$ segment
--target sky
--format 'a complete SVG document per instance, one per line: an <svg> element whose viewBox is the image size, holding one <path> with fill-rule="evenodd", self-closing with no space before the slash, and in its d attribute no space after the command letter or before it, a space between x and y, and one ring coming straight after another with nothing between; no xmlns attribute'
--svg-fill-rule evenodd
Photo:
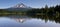
<svg viewBox="0 0 60 27"><path fill-rule="evenodd" d="M50 6L54 6L58 4L59 5L60 4L60 0L0 0L0 8L8 8L20 3L23 3L28 6L35 8L41 8L46 6L44 5L48 5L50 8Z"/></svg>

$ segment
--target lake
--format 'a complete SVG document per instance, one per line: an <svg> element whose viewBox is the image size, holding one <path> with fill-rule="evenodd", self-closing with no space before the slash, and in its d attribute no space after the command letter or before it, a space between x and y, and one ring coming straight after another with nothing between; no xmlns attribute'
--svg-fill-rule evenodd
<svg viewBox="0 0 60 27"><path fill-rule="evenodd" d="M60 25L59 21L52 20L48 19L40 18L35 17L34 19L34 17L22 16L1 16L0 19L0 27L60 27Z"/></svg>

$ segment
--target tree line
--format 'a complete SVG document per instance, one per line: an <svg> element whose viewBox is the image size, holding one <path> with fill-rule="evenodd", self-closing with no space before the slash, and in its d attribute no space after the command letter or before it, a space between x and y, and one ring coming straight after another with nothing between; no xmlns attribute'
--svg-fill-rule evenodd
<svg viewBox="0 0 60 27"><path fill-rule="evenodd" d="M34 8L30 10L27 11L27 15L50 15L53 16L51 15L55 16L55 15L59 16L60 14L60 5L55 5L57 6L48 7L46 4L45 8L39 8L41 9L37 8Z"/></svg>

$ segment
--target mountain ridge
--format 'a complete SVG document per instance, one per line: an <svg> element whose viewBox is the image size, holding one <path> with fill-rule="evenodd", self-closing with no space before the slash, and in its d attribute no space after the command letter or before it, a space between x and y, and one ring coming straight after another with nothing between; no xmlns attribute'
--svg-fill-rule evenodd
<svg viewBox="0 0 60 27"><path fill-rule="evenodd" d="M29 7L22 3L18 4L12 7L6 9L9 11L26 11L32 8L30 7Z"/></svg>
<svg viewBox="0 0 60 27"><path fill-rule="evenodd" d="M32 8L30 7L29 7L26 5L22 3L18 4L17 4L10 8Z"/></svg>

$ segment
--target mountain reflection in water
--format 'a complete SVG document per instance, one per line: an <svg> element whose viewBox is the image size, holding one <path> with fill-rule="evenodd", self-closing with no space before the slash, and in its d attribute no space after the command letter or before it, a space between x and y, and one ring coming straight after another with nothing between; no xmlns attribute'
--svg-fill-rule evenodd
<svg viewBox="0 0 60 27"><path fill-rule="evenodd" d="M0 19L0 27L60 27L59 21L60 23L60 21L58 17L57 18L53 17L49 16L51 17L47 16L40 16L42 17L38 16L29 16L31 17L26 16L22 16L16 15L18 16L15 15L11 15L13 16L1 16Z"/></svg>
<svg viewBox="0 0 60 27"><path fill-rule="evenodd" d="M30 20L30 18L14 18L16 19L12 18L13 19L18 22L23 23L28 20Z"/></svg>

